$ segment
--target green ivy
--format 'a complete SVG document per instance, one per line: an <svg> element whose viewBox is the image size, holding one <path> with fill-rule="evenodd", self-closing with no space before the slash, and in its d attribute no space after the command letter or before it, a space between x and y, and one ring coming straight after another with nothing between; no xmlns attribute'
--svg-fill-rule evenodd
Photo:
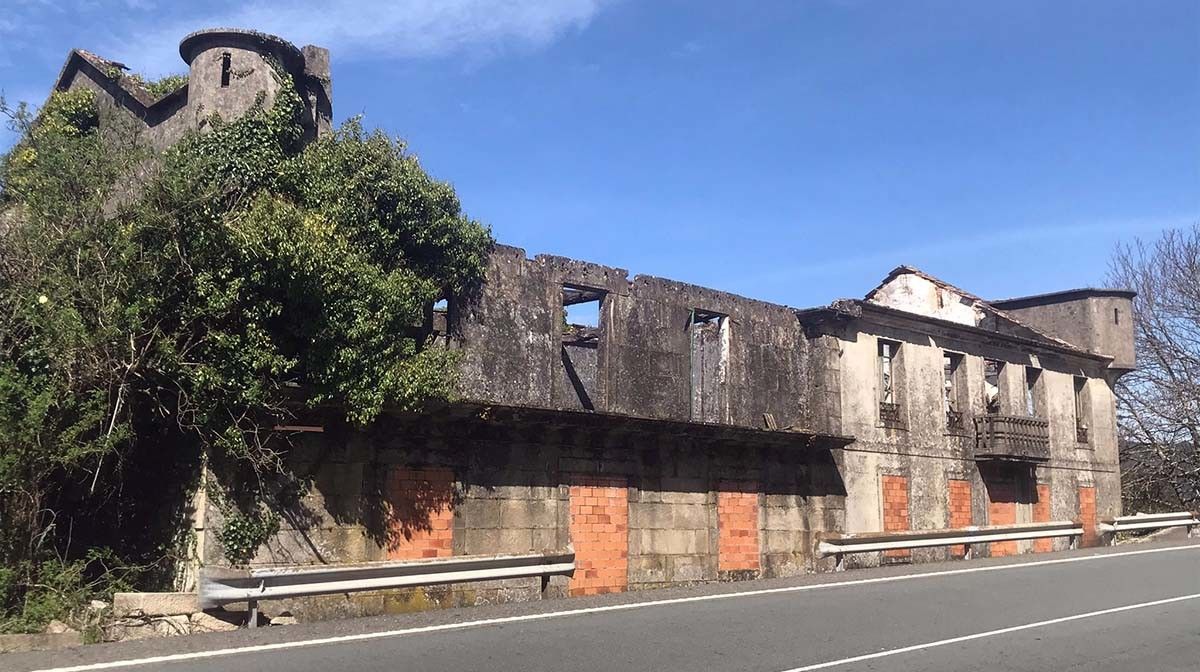
<svg viewBox="0 0 1200 672"><path fill-rule="evenodd" d="M220 530L216 534L222 546L225 557L232 565L236 566L248 564L262 544L267 542L279 530L279 520L277 516L267 513L244 514L239 512L232 512L225 520Z"/></svg>
<svg viewBox="0 0 1200 672"><path fill-rule="evenodd" d="M160 566L182 524L162 511L183 517L178 492L207 460L238 503L217 535L230 558L245 563L273 528L270 500L292 477L286 467L287 438L272 429L311 407L339 408L351 424L365 426L389 408L413 410L452 397L455 381L454 353L428 345L419 331L426 307L446 293L466 293L481 281L491 238L487 228L465 216L451 185L431 178L400 141L364 129L356 118L331 135L304 143L303 104L289 77L281 76L273 102L264 97L239 120L208 119L207 126L155 157L117 125L100 124L94 97L81 91L56 94L37 119L24 124L24 139L0 164L0 221L11 221L0 248L0 567L20 568L0 597L0 614L20 614L48 556L70 559L83 547L110 545L129 563Z"/></svg>

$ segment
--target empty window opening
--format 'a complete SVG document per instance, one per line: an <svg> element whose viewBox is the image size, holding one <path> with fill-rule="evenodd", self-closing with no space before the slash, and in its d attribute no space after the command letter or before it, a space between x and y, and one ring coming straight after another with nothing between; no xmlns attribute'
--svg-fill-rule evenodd
<svg viewBox="0 0 1200 672"><path fill-rule="evenodd" d="M563 285L562 290L563 322L563 329L564 333L571 331L571 327L580 328L598 328L600 324L600 314L605 294L602 290L598 290L569 285Z"/></svg>
<svg viewBox="0 0 1200 672"><path fill-rule="evenodd" d="M725 401L729 344L728 316L707 310L695 309L690 312L688 328L690 343L691 390L691 410L693 420L705 422L723 422L727 405Z"/></svg>
<svg viewBox="0 0 1200 672"><path fill-rule="evenodd" d="M1041 370L1037 368L1026 366L1024 370L1025 374L1024 409L1027 416L1035 417L1039 415L1040 403L1040 388L1039 383L1041 376Z"/></svg>
<svg viewBox="0 0 1200 672"><path fill-rule="evenodd" d="M900 343L879 339L877 349L877 384L879 404L879 419L881 424L886 427L900 428L904 426L901 413L899 386L899 369Z"/></svg>
<svg viewBox="0 0 1200 672"><path fill-rule="evenodd" d="M450 305L448 297L444 296L440 298L425 304L424 319L421 327L426 338L432 338L432 343L443 346L449 346L450 325L451 327Z"/></svg>
<svg viewBox="0 0 1200 672"><path fill-rule="evenodd" d="M1000 386L1002 373L1004 366L1003 362L988 359L984 361L984 398L986 413L991 414L999 414L1001 410L1001 391Z"/></svg>
<svg viewBox="0 0 1200 672"><path fill-rule="evenodd" d="M590 410L596 410L600 361L599 349L602 318L606 293L602 290L567 284L561 287L562 310L561 317L561 378L556 393L558 401L563 407Z"/></svg>
<svg viewBox="0 0 1200 672"><path fill-rule="evenodd" d="M965 387L961 381L963 356L955 353L944 353L943 360L943 402L948 429L960 430L964 428L964 417L963 412L965 404L962 403L962 389Z"/></svg>
<svg viewBox="0 0 1200 672"><path fill-rule="evenodd" d="M895 379L895 362L900 344L889 341L879 340L878 347L879 397L881 403L896 404L896 396L894 387Z"/></svg>
<svg viewBox="0 0 1200 672"><path fill-rule="evenodd" d="M222 54L221 59L221 87L228 87L230 83L231 71L231 54L227 52Z"/></svg>
<svg viewBox="0 0 1200 672"><path fill-rule="evenodd" d="M1087 378L1077 376L1073 378L1074 386L1074 401L1077 439L1078 443L1089 443L1089 431L1090 407L1087 389Z"/></svg>

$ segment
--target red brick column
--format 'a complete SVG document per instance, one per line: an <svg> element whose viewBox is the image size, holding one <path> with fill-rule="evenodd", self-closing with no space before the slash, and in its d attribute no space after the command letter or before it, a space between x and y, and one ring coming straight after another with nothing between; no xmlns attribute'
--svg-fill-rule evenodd
<svg viewBox="0 0 1200 672"><path fill-rule="evenodd" d="M883 515L884 531L905 531L910 529L908 482L908 478L903 476L885 475L882 479L883 501ZM910 551L903 549L901 550L885 551L883 555L887 558L910 558Z"/></svg>
<svg viewBox="0 0 1200 672"><path fill-rule="evenodd" d="M589 475L574 475L570 489L570 519L571 537L576 556L576 568L569 585L569 595L590 595L625 591L628 581L628 487L625 477Z"/></svg>
<svg viewBox="0 0 1200 672"><path fill-rule="evenodd" d="M973 521L972 510L972 489L970 481L958 479L949 479L948 487L949 527L955 529L971 526ZM952 555L959 557L965 556L967 547L965 546L951 548Z"/></svg>
<svg viewBox="0 0 1200 672"><path fill-rule="evenodd" d="M989 485L988 525L1011 525L1016 523L1016 509L1015 484L1010 480ZM990 552L992 557L1008 556L1017 554L1017 541L1004 541L990 543Z"/></svg>
<svg viewBox="0 0 1200 672"><path fill-rule="evenodd" d="M1050 487L1048 484L1040 484L1036 486L1037 499L1033 507L1033 522L1049 522L1051 519L1051 510ZM1052 551L1053 547L1053 543L1051 539L1038 539L1034 541L1033 547L1034 553L1043 553Z"/></svg>
<svg viewBox="0 0 1200 672"><path fill-rule="evenodd" d="M1097 517L1095 493L1095 488L1091 486L1082 486L1078 488L1079 510L1079 518L1083 528L1082 546L1086 547L1099 545L1099 540L1096 530Z"/></svg>
<svg viewBox="0 0 1200 672"><path fill-rule="evenodd" d="M722 482L718 484L718 571L760 570L758 482Z"/></svg>
<svg viewBox="0 0 1200 672"><path fill-rule="evenodd" d="M388 473L385 488L385 496L389 509L387 555L388 560L404 560L452 556L454 477L452 470L447 468L395 468Z"/></svg>

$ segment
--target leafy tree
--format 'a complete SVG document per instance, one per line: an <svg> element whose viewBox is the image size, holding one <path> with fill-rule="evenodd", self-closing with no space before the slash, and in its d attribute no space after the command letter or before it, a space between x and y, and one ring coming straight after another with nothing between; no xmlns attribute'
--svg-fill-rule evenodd
<svg viewBox="0 0 1200 672"><path fill-rule="evenodd" d="M280 77L281 89L270 106L261 102L235 122L217 118L161 155L153 155L119 118L102 118L90 91L56 93L34 120L23 107L7 111L24 136L0 165L0 522L0 629L30 629L69 610L71 600L30 610L51 569L95 587L97 576L110 576L114 561L98 562L96 548L107 545L143 582L166 581L181 540L174 537L200 464L220 465L236 511L228 538L238 539L239 559L272 529L262 500L291 478L283 464L288 438L275 429L300 409L320 405L341 408L349 422L365 426L387 408L411 410L454 395L454 352L431 346L421 329L428 306L447 293L464 293L481 280L491 237L487 228L464 216L452 186L429 177L402 144L351 120L335 133L304 145L299 117L303 106L288 77Z"/></svg>

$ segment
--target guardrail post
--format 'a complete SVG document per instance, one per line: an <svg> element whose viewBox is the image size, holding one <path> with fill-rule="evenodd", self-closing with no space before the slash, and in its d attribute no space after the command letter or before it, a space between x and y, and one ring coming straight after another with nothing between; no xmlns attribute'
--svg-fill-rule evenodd
<svg viewBox="0 0 1200 672"><path fill-rule="evenodd" d="M1200 526L1192 525L1187 527L1188 533L1187 535L1189 539L1199 536L1198 531L1200 531Z"/></svg>
<svg viewBox="0 0 1200 672"><path fill-rule="evenodd" d="M971 544L966 544L963 559L965 560L969 560L973 559L974 555L974 546Z"/></svg>
<svg viewBox="0 0 1200 672"><path fill-rule="evenodd" d="M1079 543L1082 535L1071 535L1069 538L1069 550L1075 550L1079 548Z"/></svg>
<svg viewBox="0 0 1200 672"><path fill-rule="evenodd" d="M258 620L258 600L249 600L248 605L248 621L247 628L256 628Z"/></svg>
<svg viewBox="0 0 1200 672"><path fill-rule="evenodd" d="M844 555L843 553L835 553L835 571L840 572L845 570Z"/></svg>

